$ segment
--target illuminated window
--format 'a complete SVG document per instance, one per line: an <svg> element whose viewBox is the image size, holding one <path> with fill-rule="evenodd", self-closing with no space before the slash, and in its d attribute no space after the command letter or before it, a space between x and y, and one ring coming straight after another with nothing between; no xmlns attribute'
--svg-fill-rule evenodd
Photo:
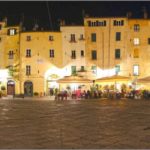
<svg viewBox="0 0 150 150"><path fill-rule="evenodd" d="M120 59L120 49L115 49L115 59Z"/></svg>
<svg viewBox="0 0 150 150"><path fill-rule="evenodd" d="M76 51L74 50L72 50L71 54L71 58L74 59L76 59Z"/></svg>
<svg viewBox="0 0 150 150"><path fill-rule="evenodd" d="M54 49L50 49L49 52L49 57L54 58Z"/></svg>
<svg viewBox="0 0 150 150"><path fill-rule="evenodd" d="M97 58L97 51L96 50L92 50L91 54L92 56L92 60L96 60Z"/></svg>
<svg viewBox="0 0 150 150"><path fill-rule="evenodd" d="M76 66L71 66L71 73L72 75L76 74Z"/></svg>
<svg viewBox="0 0 150 150"><path fill-rule="evenodd" d="M134 30L135 32L139 32L140 30L140 25L139 24L135 24L134 26Z"/></svg>
<svg viewBox="0 0 150 150"><path fill-rule="evenodd" d="M31 67L32 66L28 65L26 67L26 75L30 75L31 73Z"/></svg>
<svg viewBox="0 0 150 150"><path fill-rule="evenodd" d="M115 67L115 71L116 75L120 72L120 65L116 65Z"/></svg>
<svg viewBox="0 0 150 150"><path fill-rule="evenodd" d="M120 41L121 39L121 32L116 32L116 41Z"/></svg>
<svg viewBox="0 0 150 150"><path fill-rule="evenodd" d="M135 45L139 45L140 41L139 42L139 38L134 38L134 42L133 40L134 44Z"/></svg>
<svg viewBox="0 0 150 150"><path fill-rule="evenodd" d="M13 51L9 51L8 55L9 59L13 59L14 57L14 52Z"/></svg>
<svg viewBox="0 0 150 150"><path fill-rule="evenodd" d="M26 57L31 57L31 49L27 49L26 52Z"/></svg>
<svg viewBox="0 0 150 150"><path fill-rule="evenodd" d="M93 74L97 74L97 67L95 66L91 66L91 69Z"/></svg>
<svg viewBox="0 0 150 150"><path fill-rule="evenodd" d="M134 49L134 58L139 58L139 49Z"/></svg>
<svg viewBox="0 0 150 150"><path fill-rule="evenodd" d="M91 36L91 40L92 42L96 42L96 33L92 33Z"/></svg>
<svg viewBox="0 0 150 150"><path fill-rule="evenodd" d="M12 36L13 35L17 34L16 33L16 29L12 28L13 29L8 29L8 30L7 34Z"/></svg>
<svg viewBox="0 0 150 150"><path fill-rule="evenodd" d="M134 76L138 76L139 74L139 65L134 65L133 68L133 74Z"/></svg>

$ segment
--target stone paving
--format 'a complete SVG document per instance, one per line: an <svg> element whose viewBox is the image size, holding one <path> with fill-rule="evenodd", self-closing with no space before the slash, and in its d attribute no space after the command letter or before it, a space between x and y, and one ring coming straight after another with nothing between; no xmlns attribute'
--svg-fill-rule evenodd
<svg viewBox="0 0 150 150"><path fill-rule="evenodd" d="M59 149L61 148L66 149L70 148L83 149L109 149L107 148L116 149L120 148L135 149L150 149L150 101L146 100L81 100L61 101L39 100L0 100L0 148L5 149L11 148L16 149L26 149L24 148L31 149L35 148L38 149Z"/></svg>

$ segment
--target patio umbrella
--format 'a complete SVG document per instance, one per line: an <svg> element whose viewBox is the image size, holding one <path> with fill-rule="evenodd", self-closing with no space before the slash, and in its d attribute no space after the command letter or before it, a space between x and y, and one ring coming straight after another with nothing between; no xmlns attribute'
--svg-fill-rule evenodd
<svg viewBox="0 0 150 150"><path fill-rule="evenodd" d="M137 79L137 82L148 83L150 83L150 76L148 76L143 78Z"/></svg>
<svg viewBox="0 0 150 150"><path fill-rule="evenodd" d="M96 78L96 82L113 82L122 81L126 81L130 80L130 77L123 76L117 75L112 75L114 76L105 77L97 79Z"/></svg>
<svg viewBox="0 0 150 150"><path fill-rule="evenodd" d="M56 81L59 83L92 83L92 80L90 80L86 78L79 76L66 76L63 78Z"/></svg>

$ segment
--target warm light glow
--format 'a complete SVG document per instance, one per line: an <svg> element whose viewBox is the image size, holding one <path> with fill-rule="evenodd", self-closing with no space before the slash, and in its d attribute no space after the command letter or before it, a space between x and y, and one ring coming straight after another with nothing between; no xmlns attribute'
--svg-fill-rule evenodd
<svg viewBox="0 0 150 150"><path fill-rule="evenodd" d="M55 81L51 81L53 82L48 82L48 88L59 88L59 86L57 82Z"/></svg>
<svg viewBox="0 0 150 150"><path fill-rule="evenodd" d="M8 74L8 70L6 69L1 69L0 72L0 81L6 81L9 75Z"/></svg>
<svg viewBox="0 0 150 150"><path fill-rule="evenodd" d="M97 68L97 78L99 78L111 76L115 75L115 68L102 70L103 69Z"/></svg>
<svg viewBox="0 0 150 150"><path fill-rule="evenodd" d="M75 83L71 83L70 85L71 87L72 92L73 91L78 89L79 84Z"/></svg>
<svg viewBox="0 0 150 150"><path fill-rule="evenodd" d="M46 71L45 75L44 76L45 79L49 79L48 78L50 79L50 76L55 75L59 77L57 78L62 78L63 76L63 70L53 66L54 67L52 67Z"/></svg>

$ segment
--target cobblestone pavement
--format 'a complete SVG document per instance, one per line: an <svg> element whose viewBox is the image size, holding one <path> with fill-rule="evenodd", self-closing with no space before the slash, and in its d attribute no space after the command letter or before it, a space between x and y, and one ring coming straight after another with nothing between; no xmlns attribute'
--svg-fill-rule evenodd
<svg viewBox="0 0 150 150"><path fill-rule="evenodd" d="M16 149L31 148L42 149L51 148L56 149L63 148L67 149L68 148L82 148L87 149L106 148L127 148L150 149L150 101L142 100L86 100L74 101L76 100L69 101L29 100L0 100L0 148L12 148Z"/></svg>

